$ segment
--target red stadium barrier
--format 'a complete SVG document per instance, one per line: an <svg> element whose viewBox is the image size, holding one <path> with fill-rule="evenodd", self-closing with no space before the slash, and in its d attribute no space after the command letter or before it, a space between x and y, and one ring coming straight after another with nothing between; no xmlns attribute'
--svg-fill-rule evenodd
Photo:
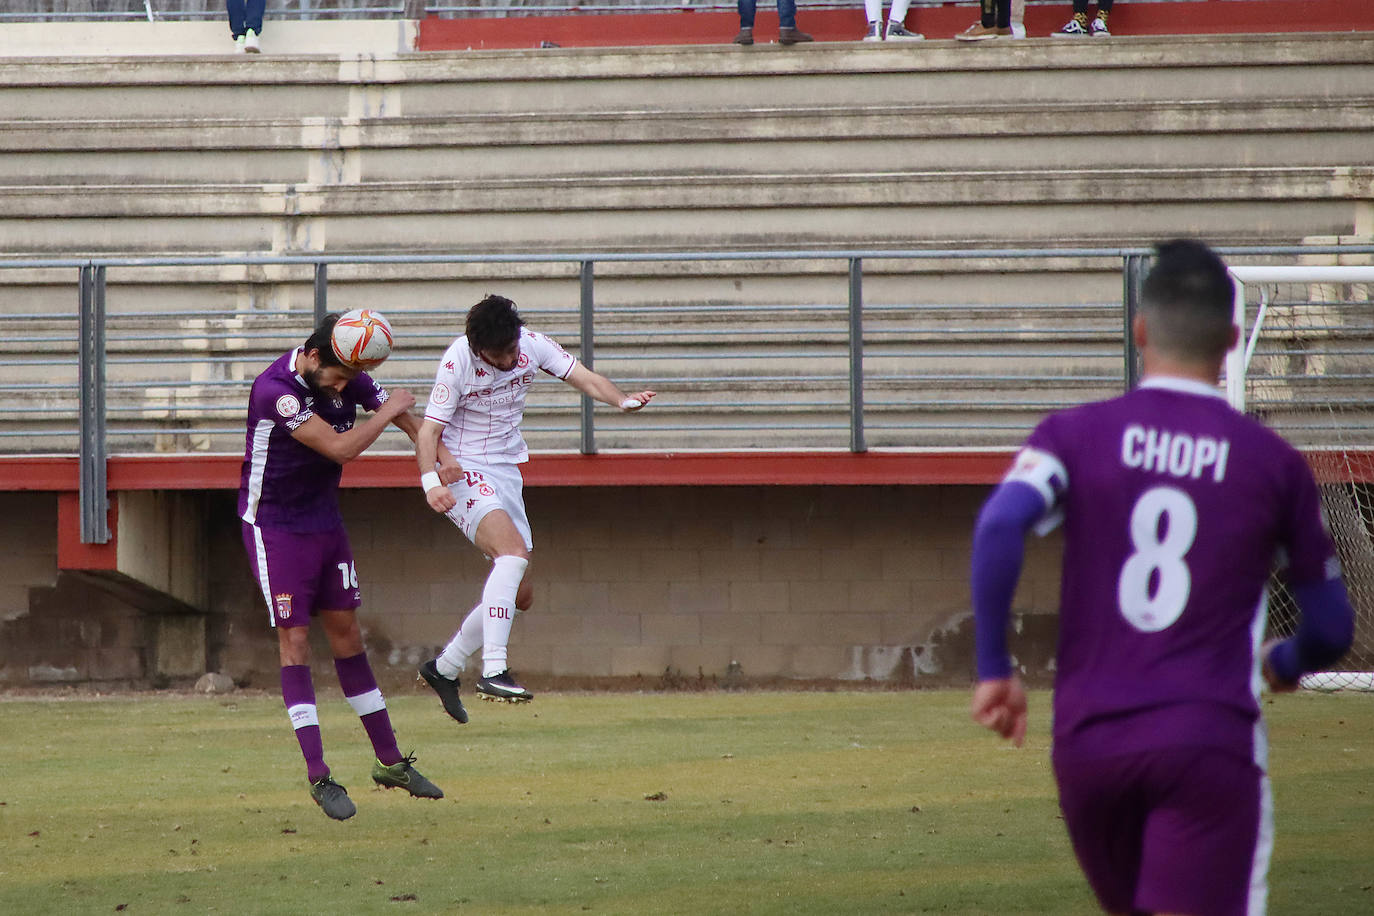
<svg viewBox="0 0 1374 916"><path fill-rule="evenodd" d="M581 454L575 453L535 454L524 468L526 486L825 485L934 484L984 484L998 481L1013 456L1010 450L960 452L694 452ZM113 456L107 463L107 485L110 492L133 490L236 490L240 484L241 455L168 455ZM79 475L76 457L0 456L0 490L77 492ZM345 467L343 486L351 488L402 488L418 486L418 472L412 455L365 455Z"/></svg>
<svg viewBox="0 0 1374 916"><path fill-rule="evenodd" d="M696 12L684 10L671 12L458 19L427 18L420 21L416 50L461 50L535 48L548 41L562 47L616 47L730 43L740 24L735 12ZM1195 0L1191 2L1140 2L1124 0L1111 13L1111 27L1119 36L1357 31L1374 31L1374 4L1365 0ZM864 33L865 19L862 5L856 2L853 9L799 10L799 26L820 41L856 41ZM912 9L907 25L931 39L950 39L977 19L976 6L963 5ZM1063 25L1072 9L1068 0L1059 5L1038 5L1027 8L1025 22L1029 37L1045 37ZM755 32L760 45L776 40L777 8L767 9L767 0L760 0Z"/></svg>
<svg viewBox="0 0 1374 916"><path fill-rule="evenodd" d="M999 481L1013 458L1014 450L972 450L968 451L873 451L861 453L823 451L675 452L626 452L585 455L574 453L536 453L523 469L526 487L758 485L986 485ZM172 455L113 456L106 467L109 492L141 490L237 490L242 459L239 455ZM0 458L0 491L43 491L75 494L78 489L78 466L76 457L4 456ZM405 488L418 486L418 471L411 455L364 455L345 467L342 484L346 488ZM1320 480L1374 484L1374 450L1343 453L1313 451L1307 456Z"/></svg>

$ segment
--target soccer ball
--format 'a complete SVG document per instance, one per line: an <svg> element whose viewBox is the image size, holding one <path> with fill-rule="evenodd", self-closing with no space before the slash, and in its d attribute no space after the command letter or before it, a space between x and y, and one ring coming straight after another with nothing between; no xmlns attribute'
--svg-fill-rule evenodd
<svg viewBox="0 0 1374 916"><path fill-rule="evenodd" d="M359 370L371 370L380 365L390 354L393 341L393 333L390 325L380 312L369 309L356 309L346 313L340 317L334 327L331 338L332 348L336 356L346 368Z"/></svg>

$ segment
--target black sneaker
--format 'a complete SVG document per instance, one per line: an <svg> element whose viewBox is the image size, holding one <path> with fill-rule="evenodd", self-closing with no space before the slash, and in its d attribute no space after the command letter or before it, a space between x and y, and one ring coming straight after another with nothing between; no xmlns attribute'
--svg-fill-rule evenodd
<svg viewBox="0 0 1374 916"><path fill-rule="evenodd" d="M533 694L514 681L513 677L508 668L490 677L483 677L478 679L476 685L476 691L485 700L517 703L532 700Z"/></svg>
<svg viewBox="0 0 1374 916"><path fill-rule="evenodd" d="M460 724L468 723L468 714L459 696L460 682L458 678L449 679L440 674L437 669L437 659L431 659L418 668L419 677L424 681L437 693L446 712Z"/></svg>
<svg viewBox="0 0 1374 916"><path fill-rule="evenodd" d="M412 797L437 799L445 797L443 791L416 770L412 765L416 758L412 753L395 764L385 765L374 759L371 775L375 783L384 788L405 788Z"/></svg>
<svg viewBox="0 0 1374 916"><path fill-rule="evenodd" d="M327 775L311 784L310 794L312 798L331 819L345 820L356 814L356 807L348 796L344 787L335 782L331 776Z"/></svg>

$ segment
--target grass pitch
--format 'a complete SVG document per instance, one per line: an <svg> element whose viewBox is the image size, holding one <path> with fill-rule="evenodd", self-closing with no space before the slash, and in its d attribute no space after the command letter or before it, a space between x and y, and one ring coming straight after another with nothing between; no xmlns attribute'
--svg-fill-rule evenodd
<svg viewBox="0 0 1374 916"><path fill-rule="evenodd" d="M320 711L328 761L359 807L353 820L330 822L309 799L302 763L279 698L264 693L223 697L10 698L0 703L5 769L0 782L0 913L351 914L387 913L640 914L1093 913L1095 906L1076 868L1058 815L1047 755L1048 696L1034 694L1029 746L1014 751L967 721L964 691L549 694L522 708L475 703L466 727L448 721L432 696L397 696L388 700L403 750L418 749L417 766L448 793L438 802L371 787L369 748L360 725L337 692L321 691ZM1271 913L1374 912L1374 867L1368 849L1374 814L1374 697L1300 694L1267 703L1279 831L1271 880Z"/></svg>

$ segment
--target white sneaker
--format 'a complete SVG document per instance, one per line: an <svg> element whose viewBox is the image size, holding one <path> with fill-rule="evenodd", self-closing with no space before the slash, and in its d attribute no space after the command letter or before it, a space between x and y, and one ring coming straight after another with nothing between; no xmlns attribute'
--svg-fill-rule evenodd
<svg viewBox="0 0 1374 916"><path fill-rule="evenodd" d="M872 21L868 23L867 30L862 40L865 42L879 42L883 40L881 23L877 21Z"/></svg>
<svg viewBox="0 0 1374 916"><path fill-rule="evenodd" d="M254 30L248 29L243 37L243 50L248 53L260 53L260 46L259 37Z"/></svg>
<svg viewBox="0 0 1374 916"><path fill-rule="evenodd" d="M889 20L886 27L885 40L894 41L920 41L926 37L922 34L909 31L902 23Z"/></svg>
<svg viewBox="0 0 1374 916"><path fill-rule="evenodd" d="M1076 13L1063 27L1051 34L1055 37L1068 37L1072 38L1085 37L1089 34L1086 14Z"/></svg>
<svg viewBox="0 0 1374 916"><path fill-rule="evenodd" d="M1099 15L1091 21L1089 28L1089 32L1092 37L1111 37L1107 22L1103 17Z"/></svg>
<svg viewBox="0 0 1374 916"><path fill-rule="evenodd" d="M235 53L245 53L246 38L244 35L238 35L234 40Z"/></svg>

